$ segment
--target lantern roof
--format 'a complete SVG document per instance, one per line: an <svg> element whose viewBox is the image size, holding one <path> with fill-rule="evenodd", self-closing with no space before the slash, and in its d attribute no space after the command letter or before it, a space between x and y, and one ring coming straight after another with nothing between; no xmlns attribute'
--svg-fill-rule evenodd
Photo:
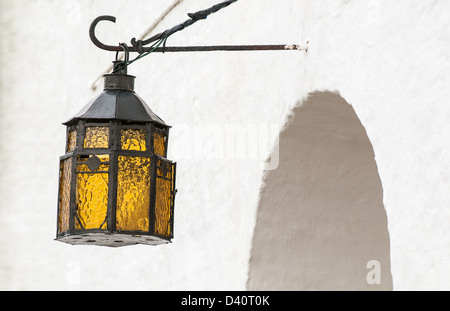
<svg viewBox="0 0 450 311"><path fill-rule="evenodd" d="M150 109L143 99L134 92L134 76L123 74L110 74L104 76L105 80L104 87L104 91L96 97L91 100L85 107L69 120L63 123L65 125L70 125L80 120L118 120L132 122L153 122L168 127L166 123Z"/></svg>

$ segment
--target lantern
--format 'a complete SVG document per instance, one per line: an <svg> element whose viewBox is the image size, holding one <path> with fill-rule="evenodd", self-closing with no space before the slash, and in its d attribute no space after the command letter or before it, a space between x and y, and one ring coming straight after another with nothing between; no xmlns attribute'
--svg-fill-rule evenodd
<svg viewBox="0 0 450 311"><path fill-rule="evenodd" d="M81 111L68 121L64 123L67 127L66 153L60 157L59 191L58 208L57 231L56 240L75 245L97 245L115 247L136 244L156 245L169 243L173 237L174 223L174 209L176 164L166 158L170 126L158 117L134 91L134 76L127 75L126 68L121 61L115 61L113 74L104 75L104 91L85 106Z"/></svg>

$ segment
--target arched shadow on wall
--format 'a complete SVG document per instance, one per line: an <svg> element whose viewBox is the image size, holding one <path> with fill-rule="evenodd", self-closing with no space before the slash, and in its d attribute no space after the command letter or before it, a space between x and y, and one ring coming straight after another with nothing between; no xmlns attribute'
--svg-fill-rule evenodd
<svg viewBox="0 0 450 311"><path fill-rule="evenodd" d="M383 205L383 191L371 143L364 128L352 107L338 93L324 92L314 92L302 104L295 108L289 123L279 136L279 167L266 173L261 191L252 245L247 284L247 290L392 290L392 279L390 269L390 246L386 212ZM367 264L374 260L380 264L373 266Z"/></svg>

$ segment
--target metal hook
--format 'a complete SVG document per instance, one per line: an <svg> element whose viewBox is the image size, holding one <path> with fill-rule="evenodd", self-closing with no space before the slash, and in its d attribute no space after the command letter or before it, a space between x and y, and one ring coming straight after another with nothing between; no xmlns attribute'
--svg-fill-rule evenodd
<svg viewBox="0 0 450 311"><path fill-rule="evenodd" d="M126 75L127 73L127 67L129 63L129 49L127 44L125 43L120 43L119 46L123 49L124 55L124 61L118 59L119 51L116 52L116 58L114 62L112 74L122 74Z"/></svg>
<svg viewBox="0 0 450 311"><path fill-rule="evenodd" d="M109 45L104 44L98 40L95 34L95 29L97 25L100 21L110 21L114 23L116 22L116 18L114 16L104 15L98 17L94 19L90 26L89 31L89 35L91 40L94 44L95 45L101 49L109 51L115 51L119 52L124 50L123 49L119 44L119 46L115 46Z"/></svg>
<svg viewBox="0 0 450 311"><path fill-rule="evenodd" d="M124 53L124 64L127 64L129 61L129 48L127 44L125 43L120 43L119 45ZM119 60L118 55L119 55L119 51L117 51L116 54L115 60L117 61Z"/></svg>

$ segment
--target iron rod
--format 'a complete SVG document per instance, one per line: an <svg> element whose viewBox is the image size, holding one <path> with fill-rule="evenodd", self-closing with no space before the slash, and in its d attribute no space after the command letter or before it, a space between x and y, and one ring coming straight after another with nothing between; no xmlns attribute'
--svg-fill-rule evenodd
<svg viewBox="0 0 450 311"><path fill-rule="evenodd" d="M278 45L227 45L205 46L182 46L162 47L158 47L151 52L198 52L221 51L259 51L280 50L284 50L288 51L290 50L303 51L307 51L307 47L305 44L304 46L292 44L293 45L285 45L282 44Z"/></svg>

